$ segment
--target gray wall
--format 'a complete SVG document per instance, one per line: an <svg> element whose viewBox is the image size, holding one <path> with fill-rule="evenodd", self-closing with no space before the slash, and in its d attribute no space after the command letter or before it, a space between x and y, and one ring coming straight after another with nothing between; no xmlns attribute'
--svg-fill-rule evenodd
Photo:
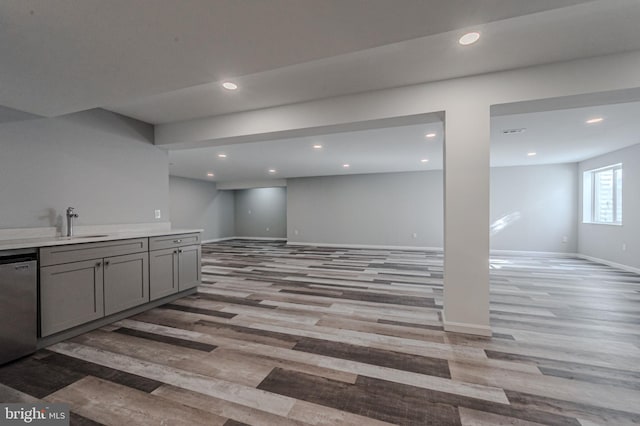
<svg viewBox="0 0 640 426"><path fill-rule="evenodd" d="M49 227L60 223L66 206L75 206L79 214L78 225L154 222L154 209L162 210L162 222L169 220L168 184L168 166L166 153L153 145L153 126L103 110L91 110L57 118L38 119L0 124L0 228Z"/></svg>
<svg viewBox="0 0 640 426"><path fill-rule="evenodd" d="M623 186L622 203L623 209L622 226L582 223L582 208L580 208L579 221L579 253L640 269L640 144L581 162L579 168L580 192L580 206L582 206L582 175L585 171L618 163L622 163L623 171ZM626 244L626 251L623 250L622 244Z"/></svg>
<svg viewBox="0 0 640 426"><path fill-rule="evenodd" d="M288 179L288 237L291 242L432 247L443 247L443 184L441 171L426 172L394 173Z"/></svg>
<svg viewBox="0 0 640 426"><path fill-rule="evenodd" d="M170 176L169 183L170 208L172 227L177 228L193 228L204 229L203 236L204 241L234 236L234 191L220 191L216 189L215 183L178 177Z"/></svg>
<svg viewBox="0 0 640 426"><path fill-rule="evenodd" d="M574 253L577 249L577 224L578 190L577 163L565 164L491 168L491 211L490 218L492 226L491 248L499 250L512 250ZM563 242L565 236L568 242Z"/></svg>
<svg viewBox="0 0 640 426"><path fill-rule="evenodd" d="M288 179L288 239L293 242L314 243L436 247L441 248L443 244L443 190L442 171L396 173ZM563 252L575 252L577 247L577 164L561 164L559 165L497 168L491 169L491 223L507 215L513 220L508 225L491 237L491 248L501 250ZM565 236L568 242L562 243Z"/></svg>
<svg viewBox="0 0 640 426"><path fill-rule="evenodd" d="M241 190L235 191L235 235L240 237L287 238L287 188L277 187L271 188L260 188Z"/></svg>

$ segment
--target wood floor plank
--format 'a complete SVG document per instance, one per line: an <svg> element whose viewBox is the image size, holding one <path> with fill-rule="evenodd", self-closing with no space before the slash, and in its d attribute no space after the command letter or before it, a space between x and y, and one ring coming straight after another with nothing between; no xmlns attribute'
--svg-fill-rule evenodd
<svg viewBox="0 0 640 426"><path fill-rule="evenodd" d="M121 424L145 426L152 424L165 424L190 426L197 425L224 425L227 419L184 405L157 398L146 393L134 390L130 388L92 377L87 377L48 396L47 400L54 403L66 403L73 406L74 411L84 417L105 424Z"/></svg>
<svg viewBox="0 0 640 426"><path fill-rule="evenodd" d="M275 414L285 416L295 403L294 399L268 393L246 386L194 373L160 364L139 360L131 357L105 351L74 343L63 343L53 345L50 350L70 356L74 356L113 368L118 368L124 371L157 380L167 384L202 393L218 398L245 405Z"/></svg>
<svg viewBox="0 0 640 426"><path fill-rule="evenodd" d="M499 425L522 426L541 426L544 424L514 418L472 409L464 407L459 407L459 413L462 426L494 426Z"/></svg>
<svg viewBox="0 0 640 426"><path fill-rule="evenodd" d="M253 425L270 425L293 426L303 426L301 422L244 405L217 398L197 392L169 385L164 385L154 391L153 395L175 402L209 412L221 417L225 417L236 421Z"/></svg>
<svg viewBox="0 0 640 426"><path fill-rule="evenodd" d="M537 395L521 392L507 390L506 393L512 406L516 408L531 409L537 409L552 413L573 416L581 420L587 420L595 424L602 425L635 425L640 424L640 415L634 414L627 411L613 410L590 404L584 404Z"/></svg>
<svg viewBox="0 0 640 426"><path fill-rule="evenodd" d="M18 360L0 367L0 383L36 398L40 399L68 385L85 377L86 375L68 368L64 367L46 364L32 357Z"/></svg>
<svg viewBox="0 0 640 426"><path fill-rule="evenodd" d="M630 412L640 414L640 406L634 406L634 401L640 401L640 392L604 385L580 381L575 381L559 377L543 376L519 372L512 372L508 375L497 372L468 365L461 366L455 362L449 362L452 376L455 380L470 383L474 383L527 393L580 403L590 403L597 406L617 410L626 410ZM578 386L581 392L575 391Z"/></svg>
<svg viewBox="0 0 640 426"><path fill-rule="evenodd" d="M280 241L231 240L202 245L202 283L197 293L58 344L0 368L0 400L29 401L66 394L78 399L78 410L71 406L72 424L99 424L98 418L89 416L88 403L103 417L113 408L131 415L133 425L154 402L159 417L166 405L168 418L185 409L193 415L214 416L218 425L380 425L399 424L624 425L640 423L640 275L581 259L548 255L503 255L490 257L490 313L493 335L489 338L444 332L442 323L443 283L443 252L434 250L393 250L292 246ZM102 381L105 387L132 398L115 401L113 407L87 399ZM193 426L209 423L193 416ZM77 391L90 384L86 394Z"/></svg>
<svg viewBox="0 0 640 426"><path fill-rule="evenodd" d="M210 353L179 347L170 347L162 342L136 337L140 334L148 335L153 334L134 330L126 329L131 331L131 334L115 333L105 333L93 332L71 340L74 342L116 354L128 356L138 360L158 363L208 377L231 381L238 384L249 386L254 386L262 380L270 371L270 367L251 364L240 364L231 359L227 360L219 359L214 351ZM155 334L162 341L162 335Z"/></svg>
<svg viewBox="0 0 640 426"><path fill-rule="evenodd" d="M328 379L280 369L275 369L257 388L349 412L362 416L401 425L412 424L460 425L456 407L442 404L434 404L421 398L420 403L404 395L401 396L393 393L379 394L359 385L333 381Z"/></svg>
<svg viewBox="0 0 640 426"><path fill-rule="evenodd" d="M160 382L136 375L127 373L116 369L106 367L86 361L56 353L50 352L47 356L40 359L43 363L53 366L62 367L84 375L91 376L122 385L130 388L149 393L161 385Z"/></svg>
<svg viewBox="0 0 640 426"><path fill-rule="evenodd" d="M363 376L358 379L357 383L370 391L378 392L382 394L392 394L399 398L415 398L420 401L424 401L457 407L463 407L507 417L545 424L575 426L579 424L576 418L535 409L517 409L507 404L496 403L452 393L420 388L408 385Z"/></svg>
<svg viewBox="0 0 640 426"><path fill-rule="evenodd" d="M178 346L205 352L210 352L217 348L216 346L203 343L183 339L161 336L155 334L138 331L125 328L121 328L113 331L114 332L136 337L147 339Z"/></svg>
<svg viewBox="0 0 640 426"><path fill-rule="evenodd" d="M405 354L398 352L365 347L343 343L329 342L316 339L303 338L292 348L295 350L328 356L330 357L343 359L391 368L399 370L440 377L451 378L447 361L441 359L424 357L415 355Z"/></svg>

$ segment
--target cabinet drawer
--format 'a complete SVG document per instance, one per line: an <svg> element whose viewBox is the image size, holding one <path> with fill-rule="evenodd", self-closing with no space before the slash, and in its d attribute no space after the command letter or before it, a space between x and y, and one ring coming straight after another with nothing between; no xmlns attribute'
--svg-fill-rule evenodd
<svg viewBox="0 0 640 426"><path fill-rule="evenodd" d="M178 247L197 244L201 244L201 235L198 233L193 233L189 234L169 235L166 236L152 237L149 240L149 250L155 250Z"/></svg>
<svg viewBox="0 0 640 426"><path fill-rule="evenodd" d="M101 242L74 244L40 248L40 265L44 266L68 263L79 261L144 252L148 250L148 238L140 238L138 239L117 240Z"/></svg>

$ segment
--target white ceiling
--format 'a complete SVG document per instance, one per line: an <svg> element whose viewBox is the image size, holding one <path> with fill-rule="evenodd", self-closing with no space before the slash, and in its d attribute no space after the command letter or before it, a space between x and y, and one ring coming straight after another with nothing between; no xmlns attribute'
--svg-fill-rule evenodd
<svg viewBox="0 0 640 426"><path fill-rule="evenodd" d="M237 92L226 92L217 81L136 99L127 103L113 104L108 109L152 123L164 123L293 103L335 96L529 66L640 49L640 0L605 0L467 27L482 32L482 37L478 43L469 47L460 46L457 41L463 31L455 29L405 41L300 63L257 73L230 77L241 86ZM464 6L494 3L475 0L465 2ZM443 1L426 1L422 4L449 4ZM528 5L545 3L537 1L527 1ZM431 11L424 16L432 17L438 14ZM511 1L511 6L523 3Z"/></svg>
<svg viewBox="0 0 640 426"><path fill-rule="evenodd" d="M157 124L470 75L640 49L640 0L274 0L252 1L214 0L3 0L0 9L0 122L30 119L35 115L54 116L99 107ZM268 168L277 168L279 177L441 168L441 125L433 123L304 138L170 152L172 174L205 179L208 171L214 172L218 181L261 179ZM572 109L493 117L492 128L528 127L525 133L507 137L495 132L492 141L492 165L508 165L576 161L637 142L637 104L603 106L601 111ZM474 46L462 47L457 44L458 36L470 29L481 31L483 37ZM602 114L608 117L599 127L585 128L583 114ZM218 84L228 78L241 85L237 92L224 91ZM426 142L422 136L430 126L440 126L437 140ZM308 145L322 138L325 149L315 153ZM523 151L537 150L538 156L522 158ZM214 155L224 149L229 157L223 161ZM347 172L341 167L345 160L352 164ZM426 165L418 161L425 155L431 160Z"/></svg>
<svg viewBox="0 0 640 426"><path fill-rule="evenodd" d="M169 156L171 175L221 182L261 181L272 179L313 176L431 170L443 169L443 122L427 123L295 138L213 147L170 151ZM495 116L491 120L491 166L498 167L578 162L602 154L640 143L640 101L615 104ZM504 134L502 130L525 128L524 133ZM595 124L586 124L585 120L602 116L603 122ZM436 132L435 138L425 138L426 133ZM313 149L314 144L322 144L322 149ZM528 152L535 152L537 156L529 157ZM217 154L226 154L227 158L219 158ZM269 173L268 169L276 169L277 173ZM351 165L346 169L341 166L346 163ZM209 172L214 173L214 177L206 177ZM420 159L429 159L423 164Z"/></svg>
<svg viewBox="0 0 640 426"><path fill-rule="evenodd" d="M169 151L170 174L178 176L222 182L235 181L249 181L269 179L314 176L442 169L443 126L441 122L314 136L230 145L226 146ZM426 133L437 133L435 138L425 138ZM322 149L313 149L314 144L322 144ZM216 176L209 178L205 175L210 171ZM219 158L217 154L226 154L227 158ZM420 159L429 159L428 163L422 163ZM275 169L277 173L269 173L268 169ZM349 164L350 168L344 168L343 164Z"/></svg>
<svg viewBox="0 0 640 426"><path fill-rule="evenodd" d="M640 143L640 102L625 103L558 110L499 116L491 117L491 165L495 167L508 166L578 162L590 158ZM523 133L503 134L502 130L526 128ZM602 122L594 124L585 124L586 119L603 118ZM537 156L531 157L526 155L530 152L535 152Z"/></svg>
<svg viewBox="0 0 640 426"><path fill-rule="evenodd" d="M54 116L101 106L154 123L171 121L360 91L546 62L640 48L640 5L635 0L472 0L269 0L262 1L162 0L7 0L0 2L0 105L39 115ZM463 28L480 28L485 35L475 49L461 50L455 42ZM210 84L229 78L237 79L244 87L232 98Z"/></svg>

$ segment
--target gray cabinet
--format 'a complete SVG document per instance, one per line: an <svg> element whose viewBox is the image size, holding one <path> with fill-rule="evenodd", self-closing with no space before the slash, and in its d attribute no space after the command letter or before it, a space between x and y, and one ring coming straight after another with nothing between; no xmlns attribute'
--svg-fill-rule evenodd
<svg viewBox="0 0 640 426"><path fill-rule="evenodd" d="M58 246L46 247L40 249L40 266L47 266L80 261L85 260L100 259L113 256L144 252L148 251L148 238L135 238L137 239L114 240L101 242L63 245Z"/></svg>
<svg viewBox="0 0 640 426"><path fill-rule="evenodd" d="M100 318L104 315L103 292L103 282L102 259L76 262L66 264L44 267L40 269L40 293L41 335L46 336Z"/></svg>
<svg viewBox="0 0 640 426"><path fill-rule="evenodd" d="M201 274L201 245L192 245L179 248L179 290L181 291L198 286L200 284Z"/></svg>
<svg viewBox="0 0 640 426"><path fill-rule="evenodd" d="M140 305L149 301L149 278L148 253L137 253L135 254L105 258L103 270L104 276L104 305L105 315L109 315Z"/></svg>
<svg viewBox="0 0 640 426"><path fill-rule="evenodd" d="M165 236L153 237L149 239L149 250L153 251L162 249L175 248L191 245L201 245L201 238L200 234L196 233L190 234L183 234L171 235Z"/></svg>
<svg viewBox="0 0 640 426"><path fill-rule="evenodd" d="M201 279L201 250L199 233L150 238L149 244L150 250L150 301L198 286Z"/></svg>
<svg viewBox="0 0 640 426"><path fill-rule="evenodd" d="M142 305L151 301L196 287L201 281L201 237L199 233L186 234L85 243L79 243L40 248L40 337L46 337L95 320Z"/></svg>
<svg viewBox="0 0 640 426"><path fill-rule="evenodd" d="M41 265L40 272L40 336L44 337L145 303L149 301L148 239L139 239L121 240L82 244L74 244L42 248L40 252Z"/></svg>
<svg viewBox="0 0 640 426"><path fill-rule="evenodd" d="M155 300L159 298L173 294L178 292L179 271L178 268L178 249L168 249L152 251L149 254L149 264L150 274L149 278L150 296L150 300Z"/></svg>

